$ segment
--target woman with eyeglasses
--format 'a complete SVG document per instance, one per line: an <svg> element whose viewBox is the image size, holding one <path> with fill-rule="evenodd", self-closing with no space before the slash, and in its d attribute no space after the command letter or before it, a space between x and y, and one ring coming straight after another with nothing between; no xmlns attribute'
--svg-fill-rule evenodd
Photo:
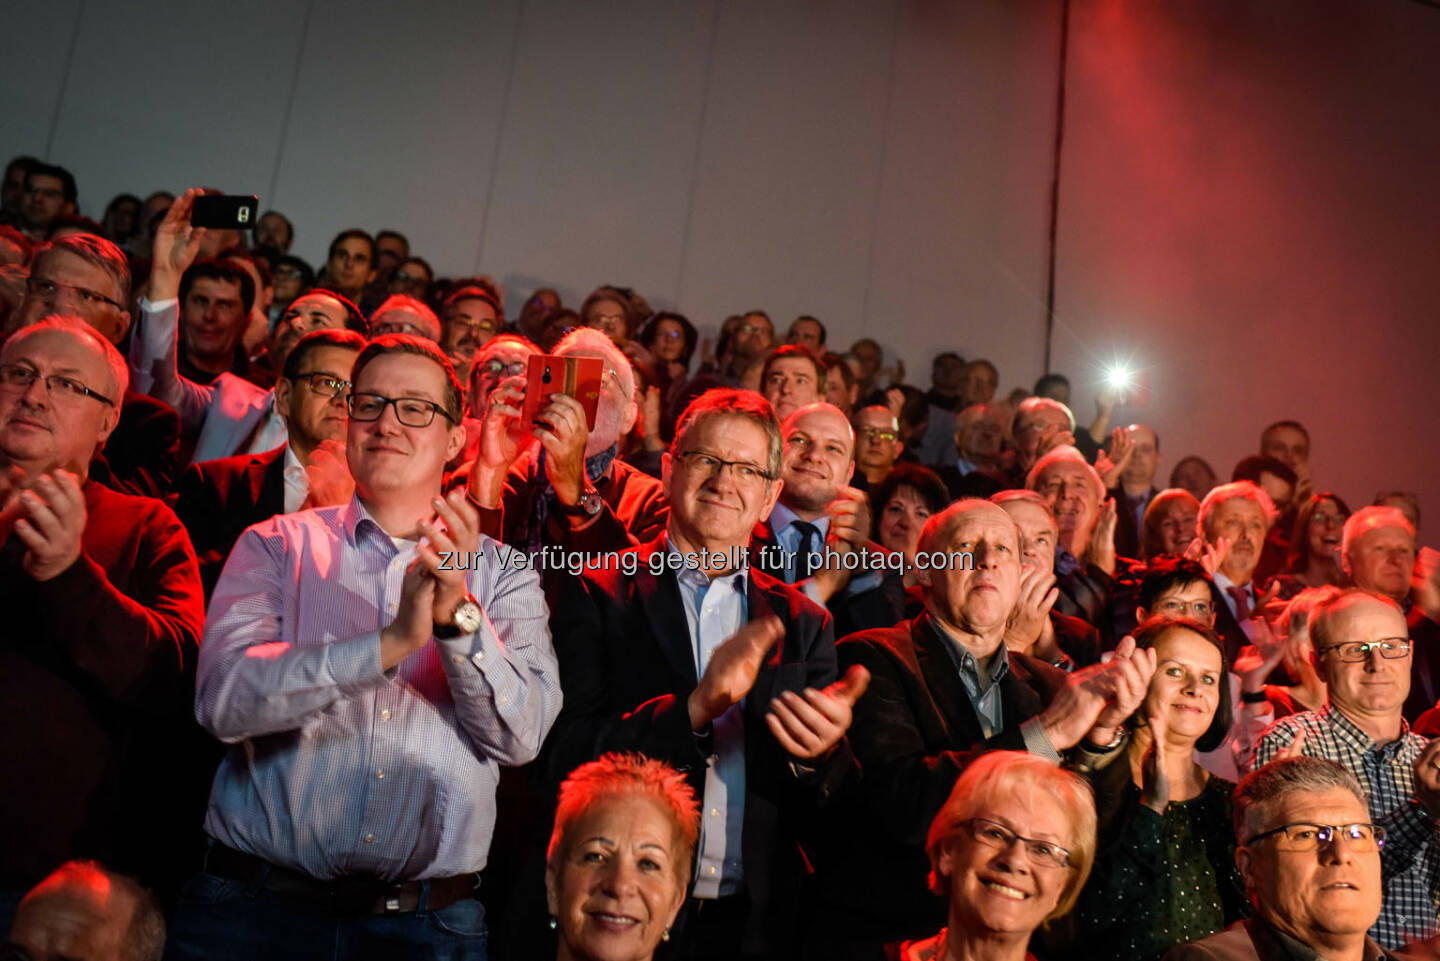
<svg viewBox="0 0 1440 961"><path fill-rule="evenodd" d="M961 961L982 957L990 961L1034 961L1028 947L1035 929L1070 910L1091 869L1096 843L1096 812L1090 788L1081 777L1037 756L1017 751L995 751L982 756L963 771L929 830L925 847L931 863L930 888L947 903L947 926L933 937L891 947L890 957L899 961Z"/></svg>
<svg viewBox="0 0 1440 961"><path fill-rule="evenodd" d="M1209 935L1248 914L1247 901L1236 867L1231 798L1235 784L1205 771L1195 760L1195 752L1214 749L1224 741L1232 719L1229 682L1219 637L1204 623L1159 616L1144 621L1133 634L1137 647L1155 649L1157 665L1145 702L1132 719L1126 757L1091 775L1101 816L1100 848L1091 880L1082 892L1067 933L1088 957L1158 961L1174 946Z"/></svg>
<svg viewBox="0 0 1440 961"><path fill-rule="evenodd" d="M1270 583L1279 585L1278 598L1288 600L1307 588L1341 586L1345 581L1340 559L1344 523L1352 512L1343 499L1333 492L1325 491L1313 495L1299 508L1289 546L1284 572L1275 576Z"/></svg>

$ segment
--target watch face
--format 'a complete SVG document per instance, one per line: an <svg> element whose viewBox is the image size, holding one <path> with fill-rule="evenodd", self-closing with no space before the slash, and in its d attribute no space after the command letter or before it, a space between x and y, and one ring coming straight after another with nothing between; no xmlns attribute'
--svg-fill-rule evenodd
<svg viewBox="0 0 1440 961"><path fill-rule="evenodd" d="M585 493L582 497L579 503L586 514L594 515L599 513L603 505L603 499L597 491L592 490Z"/></svg>
<svg viewBox="0 0 1440 961"><path fill-rule="evenodd" d="M478 603L472 600L466 600L460 604L455 611L453 616L455 624L464 634L471 634L478 630L482 621L482 614Z"/></svg>

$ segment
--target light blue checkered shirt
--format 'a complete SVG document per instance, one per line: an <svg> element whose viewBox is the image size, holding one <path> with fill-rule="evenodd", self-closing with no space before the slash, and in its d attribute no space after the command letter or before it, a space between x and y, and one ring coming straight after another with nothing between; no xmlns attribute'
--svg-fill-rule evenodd
<svg viewBox="0 0 1440 961"><path fill-rule="evenodd" d="M494 826L498 766L532 761L562 705L558 670L537 573L501 566L513 549L482 536L483 562L465 577L486 618L476 634L431 642L389 672L380 670L379 630L392 621L400 600L403 574L415 555L415 543L389 537L356 498L349 505L276 516L242 533L227 562L210 604L198 665L196 715L203 727L232 746L216 774L205 831L226 845L320 879L360 875L403 881L480 872L486 862Z"/></svg>

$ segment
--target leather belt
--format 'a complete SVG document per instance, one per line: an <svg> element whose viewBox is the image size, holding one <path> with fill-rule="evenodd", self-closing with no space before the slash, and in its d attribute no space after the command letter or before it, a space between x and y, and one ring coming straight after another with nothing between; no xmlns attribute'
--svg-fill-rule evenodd
<svg viewBox="0 0 1440 961"><path fill-rule="evenodd" d="M440 910L458 901L476 897L480 875L471 874L420 881L392 882L372 877L349 877L330 880L319 880L218 843L213 843L207 852L204 869L206 873L233 880L252 883L258 880L261 889L327 908L338 914L355 916L409 913L419 910L423 885L430 888L425 903L426 910Z"/></svg>

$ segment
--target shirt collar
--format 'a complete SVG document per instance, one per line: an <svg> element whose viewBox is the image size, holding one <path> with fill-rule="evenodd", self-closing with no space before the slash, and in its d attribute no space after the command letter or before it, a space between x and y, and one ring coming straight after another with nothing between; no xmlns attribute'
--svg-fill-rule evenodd
<svg viewBox="0 0 1440 961"><path fill-rule="evenodd" d="M949 653L957 668L963 674L968 674L977 681L981 681L978 662L975 657L946 626L927 612L926 617ZM1002 679L1009 673L1008 660L1008 652L1003 641L992 657L988 678L980 687L987 689Z"/></svg>
<svg viewBox="0 0 1440 961"><path fill-rule="evenodd" d="M283 473L286 478L305 476L305 468L300 463L291 446L287 444L284 449L283 459L284 463Z"/></svg>
<svg viewBox="0 0 1440 961"><path fill-rule="evenodd" d="M1327 702L1318 713L1319 717L1330 726L1337 736L1346 741L1356 750L1361 753L1374 749L1383 751L1387 747L1405 744L1410 733L1410 727L1408 721L1402 717L1400 736L1388 745L1380 746L1350 718Z"/></svg>
<svg viewBox="0 0 1440 961"><path fill-rule="evenodd" d="M742 549L741 558L743 562L736 570L713 579L709 578L698 566L691 566L684 561L684 555L671 540L667 532L662 536L667 556L674 559L666 566L676 572L677 581L684 586L701 589L707 589L714 584L721 581L730 581L738 592L748 590L748 549Z"/></svg>
<svg viewBox="0 0 1440 961"><path fill-rule="evenodd" d="M1218 569L1213 574L1213 579L1216 585L1220 590L1222 594L1229 595L1231 589L1238 586ZM1254 598L1253 580L1240 589L1245 591L1247 598L1253 600Z"/></svg>
<svg viewBox="0 0 1440 961"><path fill-rule="evenodd" d="M977 465L967 459L962 455L957 457L956 467L960 474L964 476L974 472L978 469Z"/></svg>
<svg viewBox="0 0 1440 961"><path fill-rule="evenodd" d="M772 532L777 535L782 531L801 520L793 511L777 500L769 518ZM817 528L819 534L822 538L827 535L830 519L828 514L824 514L811 523Z"/></svg>

